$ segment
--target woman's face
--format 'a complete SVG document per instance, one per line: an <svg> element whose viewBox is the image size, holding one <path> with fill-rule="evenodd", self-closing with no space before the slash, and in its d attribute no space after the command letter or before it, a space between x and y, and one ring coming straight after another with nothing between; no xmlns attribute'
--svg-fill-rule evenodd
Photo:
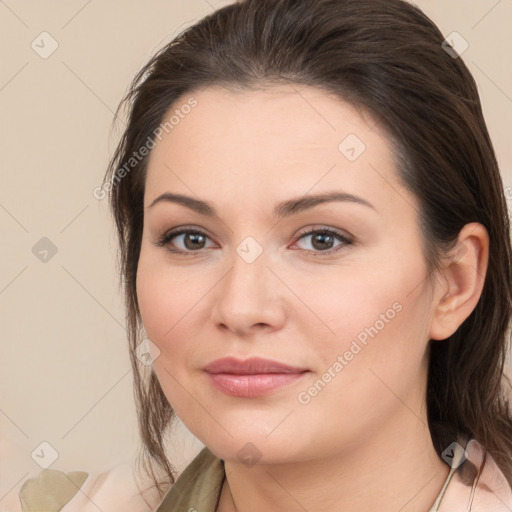
<svg viewBox="0 0 512 512"><path fill-rule="evenodd" d="M231 92L220 88L205 88L175 103L166 118L177 116L170 126L160 131L149 161L144 201L144 229L137 275L137 296L147 336L160 352L153 365L165 395L179 417L193 434L224 460L242 460L243 455L264 461L294 461L319 458L357 448L370 440L386 439L426 425L425 394L428 343L435 293L429 288L418 223L416 199L398 183L389 140L371 118L363 118L353 107L313 87L274 86L264 91ZM227 355L242 360L255 356L273 360L308 371L274 382L287 382L273 389L257 387L266 377L213 377L203 369L208 364ZM164 197L152 205L163 193L185 196L189 199L179 202ZM156 245L169 230L188 231L168 238L163 246ZM317 201L309 198L337 193L337 200ZM215 386L222 380L233 392Z"/></svg>

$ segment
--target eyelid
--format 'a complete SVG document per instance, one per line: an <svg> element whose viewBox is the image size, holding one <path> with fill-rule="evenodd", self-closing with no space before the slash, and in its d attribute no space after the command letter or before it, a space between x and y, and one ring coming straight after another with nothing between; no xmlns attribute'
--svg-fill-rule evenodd
<svg viewBox="0 0 512 512"><path fill-rule="evenodd" d="M328 232L343 238L348 241L352 242L354 237L347 232L343 230L325 225L319 224L315 225L309 225L304 228L300 229L294 237L299 238L302 236L307 234L311 234L317 232Z"/></svg>

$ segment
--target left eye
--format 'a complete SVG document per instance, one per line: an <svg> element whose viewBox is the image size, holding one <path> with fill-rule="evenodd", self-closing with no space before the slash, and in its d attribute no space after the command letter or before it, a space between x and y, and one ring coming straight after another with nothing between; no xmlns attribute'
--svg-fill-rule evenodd
<svg viewBox="0 0 512 512"><path fill-rule="evenodd" d="M310 243L315 250L306 249L307 252L320 253L331 253L340 249L344 246L349 245L352 243L347 237L336 231L331 229L324 228L319 230L312 230L302 234L299 238L299 241L307 237L312 237ZM333 248L332 244L333 244L336 238L341 242Z"/></svg>

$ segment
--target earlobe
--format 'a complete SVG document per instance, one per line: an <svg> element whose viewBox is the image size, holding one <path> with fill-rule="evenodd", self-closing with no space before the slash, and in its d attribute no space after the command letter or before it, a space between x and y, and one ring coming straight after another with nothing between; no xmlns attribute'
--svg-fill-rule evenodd
<svg viewBox="0 0 512 512"><path fill-rule="evenodd" d="M437 292L434 296L434 309L429 338L437 340L445 339L453 334L476 307L483 289L487 269L489 252L489 238L487 230L481 223L468 223L460 231L457 244L446 257L446 266L442 269L443 287L439 286Z"/></svg>

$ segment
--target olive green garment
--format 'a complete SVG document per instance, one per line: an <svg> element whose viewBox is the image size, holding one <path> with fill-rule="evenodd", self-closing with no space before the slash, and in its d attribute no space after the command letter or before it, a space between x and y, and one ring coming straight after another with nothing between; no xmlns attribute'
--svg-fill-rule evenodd
<svg viewBox="0 0 512 512"><path fill-rule="evenodd" d="M183 471L158 508L155 512L216 512L225 476L224 461L216 456L205 446L188 466ZM450 481L457 468L451 468L443 486L433 506L428 512L437 512L443 496Z"/></svg>
<svg viewBox="0 0 512 512"><path fill-rule="evenodd" d="M225 476L224 461L216 456L205 446L182 472L158 508L156 512L216 512Z"/></svg>

